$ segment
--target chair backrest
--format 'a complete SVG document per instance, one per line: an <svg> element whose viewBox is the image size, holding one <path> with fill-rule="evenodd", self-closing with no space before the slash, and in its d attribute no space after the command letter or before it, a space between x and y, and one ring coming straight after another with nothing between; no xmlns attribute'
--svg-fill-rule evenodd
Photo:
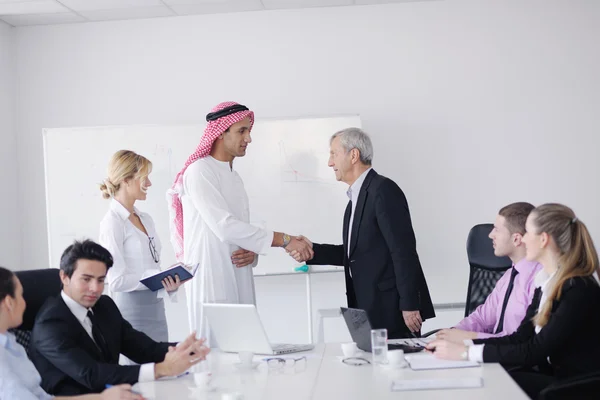
<svg viewBox="0 0 600 400"><path fill-rule="evenodd" d="M11 330L15 335L17 341L28 351L31 332L38 311L48 298L59 295L62 289L62 285L59 274L59 269L49 268L48 269L17 271L14 273L19 279L23 287L23 296L26 302L26 309L23 316L23 323L18 327Z"/></svg>
<svg viewBox="0 0 600 400"><path fill-rule="evenodd" d="M479 305L483 304L488 296L494 288L497 282L504 273L512 266L512 262L509 257L499 257L495 256L492 242L489 236L494 224L486 223L475 225L470 231L467 240L467 252L470 268L469 279L467 291L467 298L465 308L465 317L474 311Z"/></svg>

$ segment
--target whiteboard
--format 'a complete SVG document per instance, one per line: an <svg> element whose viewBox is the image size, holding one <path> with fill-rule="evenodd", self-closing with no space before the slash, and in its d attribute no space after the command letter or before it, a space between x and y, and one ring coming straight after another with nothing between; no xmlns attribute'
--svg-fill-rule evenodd
<svg viewBox="0 0 600 400"><path fill-rule="evenodd" d="M196 148L204 129L204 124L167 126L118 126L45 129L43 133L45 165L48 239L50 267L58 267L62 252L75 239L98 239L99 225L109 206L109 200L104 200L98 186L107 176L106 170L110 157L120 149L132 150L150 159L154 165L150 178L152 183L147 200L135 202L137 207L153 216L162 245L161 264L163 268L175 262L175 257L169 238L169 225L166 192L187 158ZM361 127L360 116L341 116L337 117L256 121L252 134L252 141L245 157L234 160L234 167L242 177L249 197L251 224L291 234L303 234L327 243L342 243L343 212L347 203L346 185L335 180L334 172L327 165L329 154L329 140L332 134L347 127ZM260 257L258 265L254 270L255 275L291 273L298 264L280 248L271 248L267 255Z"/></svg>

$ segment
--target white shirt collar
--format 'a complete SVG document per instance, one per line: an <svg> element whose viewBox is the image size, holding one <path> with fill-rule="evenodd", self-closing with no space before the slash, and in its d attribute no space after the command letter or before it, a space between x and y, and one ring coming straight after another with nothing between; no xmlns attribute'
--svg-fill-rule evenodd
<svg viewBox="0 0 600 400"><path fill-rule="evenodd" d="M541 288L543 292L549 282L554 276L556 272L550 275L542 268L537 273L534 279L535 288L536 287L541 287Z"/></svg>
<svg viewBox="0 0 600 400"><path fill-rule="evenodd" d="M88 309L81 305L71 298L63 291L61 291L61 295L65 303L72 313L77 319L82 325L87 316Z"/></svg>
<svg viewBox="0 0 600 400"><path fill-rule="evenodd" d="M348 197L354 202L356 202L354 200L358 198L358 195L363 184L366 178L366 177L372 168L373 167L369 167L368 169L363 172L349 188L347 192Z"/></svg>
<svg viewBox="0 0 600 400"><path fill-rule="evenodd" d="M536 287L540 287L542 292L538 309L541 310L547 300L550 291L550 287L552 279L555 275L556 271L549 275L543 268L535 275L534 282ZM536 334L540 332L542 328L536 324L535 329Z"/></svg>
<svg viewBox="0 0 600 400"><path fill-rule="evenodd" d="M117 200L113 198L111 200L110 207L116 214L124 220L127 220L130 216L131 214L128 209ZM140 213L138 209L134 206L134 213L136 213L140 217Z"/></svg>

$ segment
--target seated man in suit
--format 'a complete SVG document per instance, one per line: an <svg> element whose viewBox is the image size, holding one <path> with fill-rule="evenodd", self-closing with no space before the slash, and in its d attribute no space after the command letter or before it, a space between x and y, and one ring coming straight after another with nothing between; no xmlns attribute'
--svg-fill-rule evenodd
<svg viewBox="0 0 600 400"><path fill-rule="evenodd" d="M142 396L131 392L131 386L127 384L118 385L105 390L102 394L93 394L70 397L54 397L46 393L40 386L41 378L38 372L27 356L25 348L18 343L9 329L19 327L22 323L26 304L23 295L23 287L17 276L7 269L0 267L0 399L39 400L143 400Z"/></svg>
<svg viewBox="0 0 600 400"><path fill-rule="evenodd" d="M135 330L122 316L111 298L102 294L107 271L114 263L108 250L90 240L81 242L76 242L65 250L60 261L60 274L63 285L61 295L47 300L38 313L31 338L31 358L42 378L42 388L50 394L77 394L101 392L107 384L133 383L154 380L164 376L177 376L204 359L209 350L203 344L204 340L197 340L194 333L181 343L157 343L141 332ZM120 352L140 365L119 366L118 361Z"/></svg>
<svg viewBox="0 0 600 400"><path fill-rule="evenodd" d="M359 128L349 128L333 134L330 143L330 157L328 165L333 169L337 180L346 183L349 187L347 193L349 199L343 219L343 244L336 245L311 243L305 238L313 247L314 257L306 261L297 251L288 251L297 261L305 261L311 265L344 265L348 306L365 310L373 329L387 328L389 338L411 337L420 333L422 321L436 317L416 247L416 242L407 201L403 192L394 181L377 173L372 167L373 149L369 136Z"/></svg>
<svg viewBox="0 0 600 400"><path fill-rule="evenodd" d="M495 220L494 227L489 236L493 243L495 255L499 257L508 256L514 265L497 282L494 289L487 298L485 302L452 329L444 329L436 334L437 338L461 343L466 339L479 339L509 335L516 331L524 317L528 307L531 303L535 289L535 276L543 266L536 261L529 261L525 258L526 250L523 242L526 220L534 206L525 202L518 202L507 205L500 210Z"/></svg>

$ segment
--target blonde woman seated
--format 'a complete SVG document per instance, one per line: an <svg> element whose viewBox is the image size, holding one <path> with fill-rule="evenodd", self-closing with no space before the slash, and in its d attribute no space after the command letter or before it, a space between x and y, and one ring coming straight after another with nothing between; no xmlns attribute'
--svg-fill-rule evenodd
<svg viewBox="0 0 600 400"><path fill-rule="evenodd" d="M558 204L545 204L534 209L527 219L526 230L523 240L526 246L526 258L544 265L536 278L538 287L525 317L517 331L511 335L497 338L479 339L467 344L438 340L429 344L427 348L440 358L457 360L466 359L482 362L498 362L506 366L520 366L527 367L526 371L511 372L511 376L531 398L537 398L541 390L555 381L600 370L600 342L594 338L600 330L600 287L594 275L598 273L599 263L597 252L585 224L577 218L571 208Z"/></svg>
<svg viewBox="0 0 600 400"><path fill-rule="evenodd" d="M146 200L148 190L152 184L149 178L152 168L152 163L144 157L128 150L120 150L113 155L108 166L108 177L100 187L104 197L111 200L109 209L100 224L99 243L113 255L114 265L108 272L107 279L110 293L122 314L124 319L130 322L135 329L145 333L156 342L168 342L168 331L163 297L165 290L162 289L154 293L139 281L160 271L161 242L157 234L154 222L150 215L139 211L135 206L136 201ZM175 281L169 277L163 281L164 289L172 295L181 285L179 278Z"/></svg>

